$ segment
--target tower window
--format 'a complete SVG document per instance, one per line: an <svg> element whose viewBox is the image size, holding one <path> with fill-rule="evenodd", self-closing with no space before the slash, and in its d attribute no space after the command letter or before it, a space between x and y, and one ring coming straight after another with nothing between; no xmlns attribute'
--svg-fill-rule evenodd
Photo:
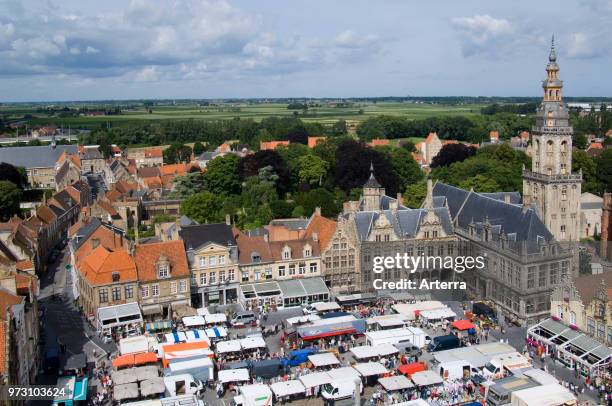
<svg viewBox="0 0 612 406"><path fill-rule="evenodd" d="M563 200L567 200L567 189L565 188L563 188L561 192L561 199Z"/></svg>
<svg viewBox="0 0 612 406"><path fill-rule="evenodd" d="M561 239L565 239L566 237L566 225L561 225L560 227Z"/></svg>

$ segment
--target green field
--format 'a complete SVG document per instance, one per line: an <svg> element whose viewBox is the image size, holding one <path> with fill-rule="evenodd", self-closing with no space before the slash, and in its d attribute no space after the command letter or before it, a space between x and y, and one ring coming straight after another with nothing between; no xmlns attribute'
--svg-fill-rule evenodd
<svg viewBox="0 0 612 406"><path fill-rule="evenodd" d="M66 117L50 116L44 113L37 113L35 107L17 106L0 106L0 113L9 119L21 118L25 113L33 116L28 121L30 125L40 125L51 124L69 126L76 128L98 128L107 124L114 126L128 125L135 122L163 120L183 120L187 119L204 120L221 120L239 118L258 120L272 116L284 116L289 117L294 115L294 110L287 109L287 104L271 103L237 103L202 107L204 106L184 104L179 105L153 106L151 114L143 107L136 109L123 109L121 115ZM332 123L340 119L344 119L348 121L360 122L371 116L386 114L387 115L401 116L412 119L420 119L433 116L456 115L478 115L483 105L473 104L455 105L391 102L371 103L356 103L348 107L336 107L325 105L318 107L310 107L307 112L297 111L298 117L307 122L319 122L325 124Z"/></svg>

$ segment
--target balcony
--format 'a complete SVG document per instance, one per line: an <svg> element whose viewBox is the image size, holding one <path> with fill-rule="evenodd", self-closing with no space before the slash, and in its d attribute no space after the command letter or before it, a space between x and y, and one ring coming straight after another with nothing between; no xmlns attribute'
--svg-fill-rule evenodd
<svg viewBox="0 0 612 406"><path fill-rule="evenodd" d="M533 172L528 170L523 170L523 177L529 180L537 180L551 182L557 182L561 183L566 182L581 182L583 177L579 174L552 174L550 175Z"/></svg>

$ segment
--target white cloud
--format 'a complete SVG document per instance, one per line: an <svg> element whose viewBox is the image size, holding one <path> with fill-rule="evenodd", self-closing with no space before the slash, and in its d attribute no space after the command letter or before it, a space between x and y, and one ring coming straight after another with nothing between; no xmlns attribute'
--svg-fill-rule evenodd
<svg viewBox="0 0 612 406"><path fill-rule="evenodd" d="M134 80L138 82L155 82L159 80L160 78L160 74L155 66L151 66L141 69L135 76Z"/></svg>
<svg viewBox="0 0 612 406"><path fill-rule="evenodd" d="M503 41L509 40L514 31L512 26L508 20L495 18L489 15L476 15L472 17L463 17L453 18L452 21L454 27L458 33L461 43L462 52L464 56L470 56L479 53L491 53L495 54Z"/></svg>
<svg viewBox="0 0 612 406"><path fill-rule="evenodd" d="M95 54L100 52L99 50L94 47L88 45L85 52L88 54Z"/></svg>

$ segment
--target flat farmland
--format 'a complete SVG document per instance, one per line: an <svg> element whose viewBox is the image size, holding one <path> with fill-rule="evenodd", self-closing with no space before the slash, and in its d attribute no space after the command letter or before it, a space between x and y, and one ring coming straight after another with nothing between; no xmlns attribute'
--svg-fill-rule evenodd
<svg viewBox="0 0 612 406"><path fill-rule="evenodd" d="M75 128L99 128L108 124L112 126L120 126L134 124L145 121L152 122L164 120L226 120L235 118L261 120L267 117L298 117L307 122L317 122L329 124L341 119L353 122L360 122L372 116L381 115L401 116L410 119L420 119L435 116L479 115L482 105L474 104L454 105L394 102L381 102L377 103L356 103L346 106L336 106L325 104L312 107L305 111L288 109L287 104L275 103L242 103L202 106L185 104L156 106L151 107L150 113L146 108L122 108L121 113L116 115L65 117L60 117L42 113L31 107L5 106L0 108L0 113L11 119L18 119L28 114L27 122L31 125L41 125L50 124L68 126Z"/></svg>

